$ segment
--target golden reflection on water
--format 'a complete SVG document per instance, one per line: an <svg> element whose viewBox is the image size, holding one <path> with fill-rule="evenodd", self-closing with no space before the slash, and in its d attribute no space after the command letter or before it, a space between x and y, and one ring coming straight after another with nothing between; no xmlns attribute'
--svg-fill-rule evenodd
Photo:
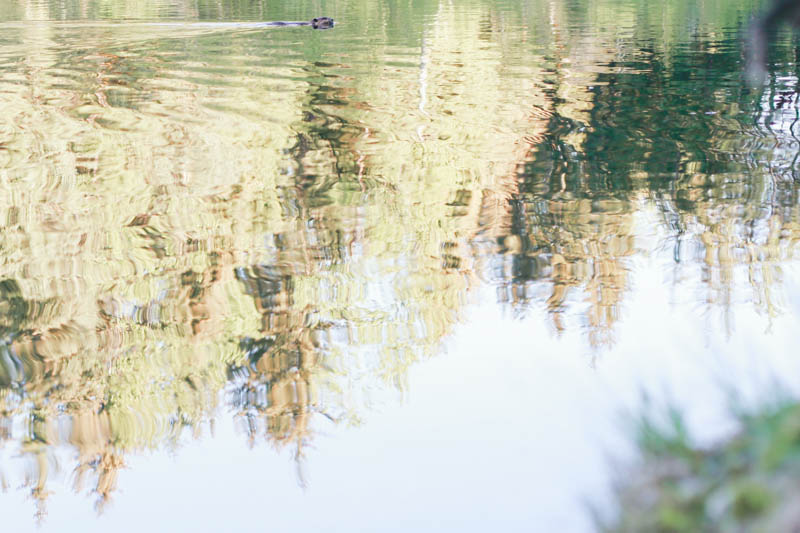
<svg viewBox="0 0 800 533"><path fill-rule="evenodd" d="M432 1L418 44L382 36L363 46L363 25L344 25L329 33L177 32L140 28L136 31L41 22L8 26L1 46L0 117L0 250L0 441L31 466L23 483L43 506L56 449L75 449L75 489L89 485L102 504L112 494L125 454L177 442L186 428L198 433L224 409L233 411L251 445L264 440L292 447L298 457L313 434L313 416L355 422L373 390L389 384L403 388L410 364L435 354L482 284L495 284L499 300L519 309L543 305L556 331L567 332L567 316L580 315L591 346L609 345L629 288L630 257L649 253L653 235L641 222L641 213L655 205L676 244L676 259L697 267L710 304L731 305L739 270L745 269L755 304L773 314L781 265L793 257L799 229L795 186L784 179L794 126L773 109L772 120L790 129L774 133L771 167L751 172L716 172L706 157L734 158L744 146L753 167L761 168L763 151L749 144L762 129L743 130L723 93L710 100L701 149L681 140L670 183L647 163L664 149L639 129L641 156L614 175L596 161L619 156L619 147L597 145L603 127L615 128L613 79L637 75L648 52L636 46L632 13L616 35L613 21L597 18L594 32L580 34L566 8L533 1L534 13L501 12L480 2L467 11ZM524 18L542 15L549 23L541 35ZM47 20L46 3L23 17ZM376 14L359 7L353 14L372 21Z"/></svg>

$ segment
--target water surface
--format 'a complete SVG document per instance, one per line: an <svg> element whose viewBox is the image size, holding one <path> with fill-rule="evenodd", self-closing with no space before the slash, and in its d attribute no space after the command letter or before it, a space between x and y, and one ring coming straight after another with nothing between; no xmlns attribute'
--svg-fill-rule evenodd
<svg viewBox="0 0 800 533"><path fill-rule="evenodd" d="M608 509L609 456L626 450L618 413L639 408L642 389L678 402L710 437L725 432L724 388L754 399L773 376L791 372L798 308L800 106L797 38L784 29L774 37L764 87L747 85L741 39L758 2L747 0L702 3L587 0L568 2L291 2L26 1L0 6L0 483L0 507L11 531L158 528L348 530L592 530L586 500ZM259 20L304 20L323 15L337 19L334 30L252 27Z"/></svg>

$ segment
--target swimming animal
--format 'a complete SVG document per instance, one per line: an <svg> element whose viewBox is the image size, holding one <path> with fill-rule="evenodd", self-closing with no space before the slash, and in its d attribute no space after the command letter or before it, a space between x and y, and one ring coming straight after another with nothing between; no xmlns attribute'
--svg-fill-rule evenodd
<svg viewBox="0 0 800 533"><path fill-rule="evenodd" d="M310 25L313 29L329 29L334 27L335 23L334 19L329 17L316 17L308 22L280 21L260 23L264 26L306 26Z"/></svg>

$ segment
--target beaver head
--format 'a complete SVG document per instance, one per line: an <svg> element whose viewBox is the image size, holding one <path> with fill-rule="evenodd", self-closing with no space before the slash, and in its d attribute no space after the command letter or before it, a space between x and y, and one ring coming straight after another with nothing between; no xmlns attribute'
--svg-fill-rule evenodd
<svg viewBox="0 0 800 533"><path fill-rule="evenodd" d="M329 17L316 17L311 20L311 25L313 29L329 29L334 27L334 19Z"/></svg>

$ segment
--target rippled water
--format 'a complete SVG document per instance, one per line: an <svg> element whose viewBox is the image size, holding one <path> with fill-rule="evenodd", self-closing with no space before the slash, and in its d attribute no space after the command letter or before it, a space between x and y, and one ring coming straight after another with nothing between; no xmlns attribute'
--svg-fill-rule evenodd
<svg viewBox="0 0 800 533"><path fill-rule="evenodd" d="M279 527L384 530L505 527L514 530L586 530L585 498L603 498L605 446L625 446L613 418L650 386L683 400L701 420L711 400L697 391L754 374L778 374L790 366L800 287L796 250L800 234L800 109L797 38L784 30L774 36L764 88L746 84L742 33L761 3L612 0L489 2L222 2L68 0L63 2L24 1L0 5L0 477L0 508L11 530L162 527L260 528L264 519L230 510L237 502L258 507L261 493ZM300 27L254 28L254 21L306 20L325 14L338 22L329 32Z"/></svg>

